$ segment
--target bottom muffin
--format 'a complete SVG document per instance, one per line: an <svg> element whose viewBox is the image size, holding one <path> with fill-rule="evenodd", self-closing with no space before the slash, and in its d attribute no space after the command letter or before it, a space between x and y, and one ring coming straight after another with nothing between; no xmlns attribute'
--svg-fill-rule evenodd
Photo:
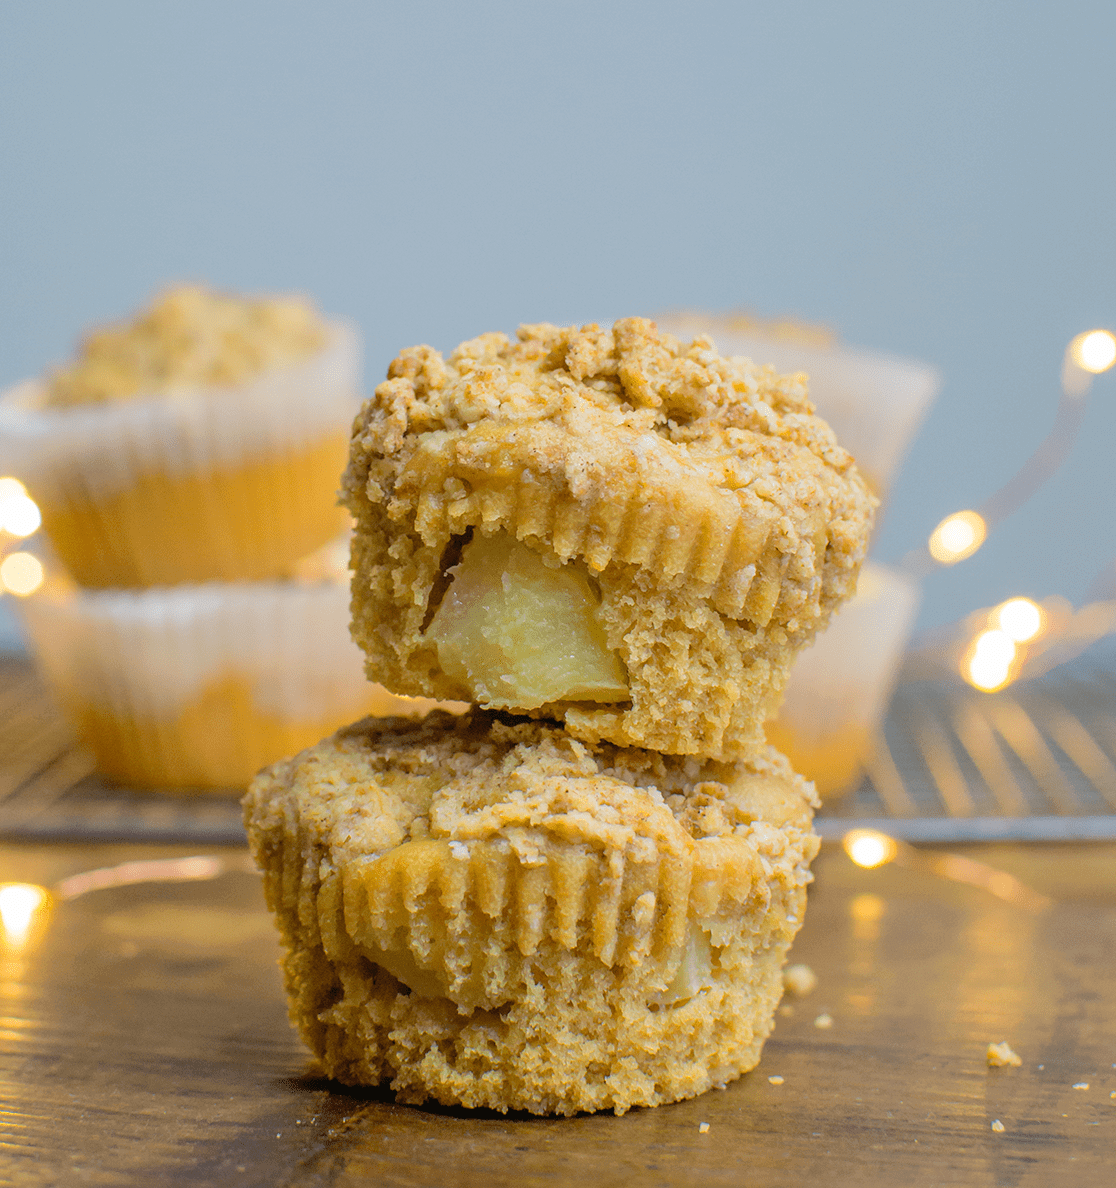
<svg viewBox="0 0 1116 1188"><path fill-rule="evenodd" d="M421 722L369 718L257 776L244 801L248 837L286 948L284 967L292 1019L329 1076L351 1085L389 1082L401 1100L559 1114L660 1104L722 1086L756 1064L781 994L781 966L802 918L817 839L811 828L814 792L773 749L731 765L578 742L557 726L474 710L459 718L436 711Z"/></svg>

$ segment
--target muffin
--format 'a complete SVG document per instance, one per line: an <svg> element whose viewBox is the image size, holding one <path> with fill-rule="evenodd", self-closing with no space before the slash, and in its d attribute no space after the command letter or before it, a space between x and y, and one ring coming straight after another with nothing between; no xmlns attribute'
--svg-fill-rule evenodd
<svg viewBox="0 0 1116 1188"><path fill-rule="evenodd" d="M61 560L78 583L87 587L142 587L214 581L260 580L284 575L296 561L344 531L348 516L336 503L337 480L346 460L349 425L358 406L359 347L354 330L344 323L326 322L300 298L235 298L192 286L167 291L130 323L95 332L85 341L77 359L39 382L24 383L0 398L0 454L9 454L41 512L44 528Z"/></svg>
<svg viewBox="0 0 1116 1188"><path fill-rule="evenodd" d="M634 317L600 327L521 326L516 343L492 333L463 344L446 359L427 346L402 351L355 423L342 497L354 516L352 634L366 653L368 675L398 693L472 701L495 709L557 720L578 740L728 760L763 747L763 722L776 708L792 658L853 590L872 519L874 498L827 425L813 414L803 375L781 376L742 359L721 359L707 337L682 344Z"/></svg>
<svg viewBox="0 0 1116 1188"><path fill-rule="evenodd" d="M215 584L135 591L84 590L53 578L17 605L29 642L58 701L94 757L97 772L113 781L140 787L200 790L244 789L260 767L313 744L343 724L368 713L422 713L433 704L397 698L364 679L361 654L348 636L348 594L345 584L284 582Z"/></svg>
<svg viewBox="0 0 1116 1188"><path fill-rule="evenodd" d="M723 352L770 363L779 371L807 373L811 400L848 450L855 456L859 470L877 496L885 500L908 448L935 398L941 381L936 370L922 362L843 344L828 328L789 320L765 320L741 311L724 313L684 309L659 316L658 326L679 337L710 334Z"/></svg>
<svg viewBox="0 0 1116 1188"><path fill-rule="evenodd" d="M813 782L823 801L853 789L870 763L918 608L919 590L916 581L900 570L869 562L862 570L855 596L838 611L826 631L799 657L791 671L779 714L766 725L767 740L787 756L794 769Z"/></svg>
<svg viewBox="0 0 1116 1188"><path fill-rule="evenodd" d="M389 1082L401 1100L558 1114L659 1104L722 1086L756 1064L780 996L783 959L802 918L809 864L819 845L811 827L812 790L773 749L729 764L581 742L558 726L477 709L456 718L436 710L421 722L368 719L259 774L244 801L248 838L286 949L284 969L293 1021L329 1076L350 1084Z"/></svg>

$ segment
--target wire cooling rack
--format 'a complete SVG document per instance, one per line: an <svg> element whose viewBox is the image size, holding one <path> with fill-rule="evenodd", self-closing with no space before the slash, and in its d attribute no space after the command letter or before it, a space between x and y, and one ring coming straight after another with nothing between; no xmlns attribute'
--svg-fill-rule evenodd
<svg viewBox="0 0 1116 1188"><path fill-rule="evenodd" d="M899 684L878 744L859 788L823 808L816 825L823 837L837 838L852 827L871 826L913 843L1005 840L1096 840L1116 838L1116 649L1110 640L1045 676L988 696L954 683L911 681ZM238 790L190 795L165 791L135 792L109 784L94 775L90 758L75 739L31 666L23 660L0 660L0 837L13 840L178 842L215 845L244 843Z"/></svg>
<svg viewBox="0 0 1116 1188"><path fill-rule="evenodd" d="M898 685L880 738L859 788L820 814L817 827L824 837L839 836L850 827L871 825L907 841L1052 840L1099 840L1116 838L1116 647L1107 639L1083 655L1033 681L1021 682L995 694L984 694L957 683L913 681Z"/></svg>

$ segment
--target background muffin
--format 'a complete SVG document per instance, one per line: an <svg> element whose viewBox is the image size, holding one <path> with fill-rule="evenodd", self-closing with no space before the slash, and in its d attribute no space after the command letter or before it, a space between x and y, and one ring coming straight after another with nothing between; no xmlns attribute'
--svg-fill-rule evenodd
<svg viewBox="0 0 1116 1188"><path fill-rule="evenodd" d="M361 655L347 634L348 596L344 582L288 582L212 584L140 591L84 590L54 579L18 607L41 669L64 710L93 755L98 771L109 779L145 788L243 789L262 766L315 743L341 725L367 713L422 713L430 702L408 703L364 679Z"/></svg>
<svg viewBox="0 0 1116 1188"><path fill-rule="evenodd" d="M359 347L355 331L344 323L326 322L301 298L235 298L192 286L168 291L131 322L91 333L72 365L57 369L42 382L22 384L0 399L0 453L10 456L40 509L51 544L76 581L86 587L128 587L270 578L286 573L295 562L343 531L348 517L336 504L337 477L344 465L349 424L358 404Z"/></svg>

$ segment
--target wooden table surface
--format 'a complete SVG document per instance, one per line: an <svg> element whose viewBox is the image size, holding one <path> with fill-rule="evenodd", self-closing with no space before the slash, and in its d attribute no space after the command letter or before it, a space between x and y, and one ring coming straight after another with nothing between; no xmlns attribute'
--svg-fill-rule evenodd
<svg viewBox="0 0 1116 1188"><path fill-rule="evenodd" d="M823 850L794 959L811 965L820 981L814 993L785 1005L758 1069L726 1089L672 1107L561 1120L397 1106L386 1091L349 1091L321 1080L289 1027L276 963L278 947L255 874L241 848L212 849L209 863L175 866L191 850L159 846L10 844L0 848L0 879L52 887L55 896L25 935L0 935L0 1184L316 1186L381 1185L792 1185L1110 1185L1116 1179L1116 846L990 846L964 851L967 862L942 864L939 850L906 851L902 862L861 870L835 845ZM987 1068L985 1046L1005 1039L1023 1057L1022 1068ZM117 874L76 882L73 876L105 867Z"/></svg>

